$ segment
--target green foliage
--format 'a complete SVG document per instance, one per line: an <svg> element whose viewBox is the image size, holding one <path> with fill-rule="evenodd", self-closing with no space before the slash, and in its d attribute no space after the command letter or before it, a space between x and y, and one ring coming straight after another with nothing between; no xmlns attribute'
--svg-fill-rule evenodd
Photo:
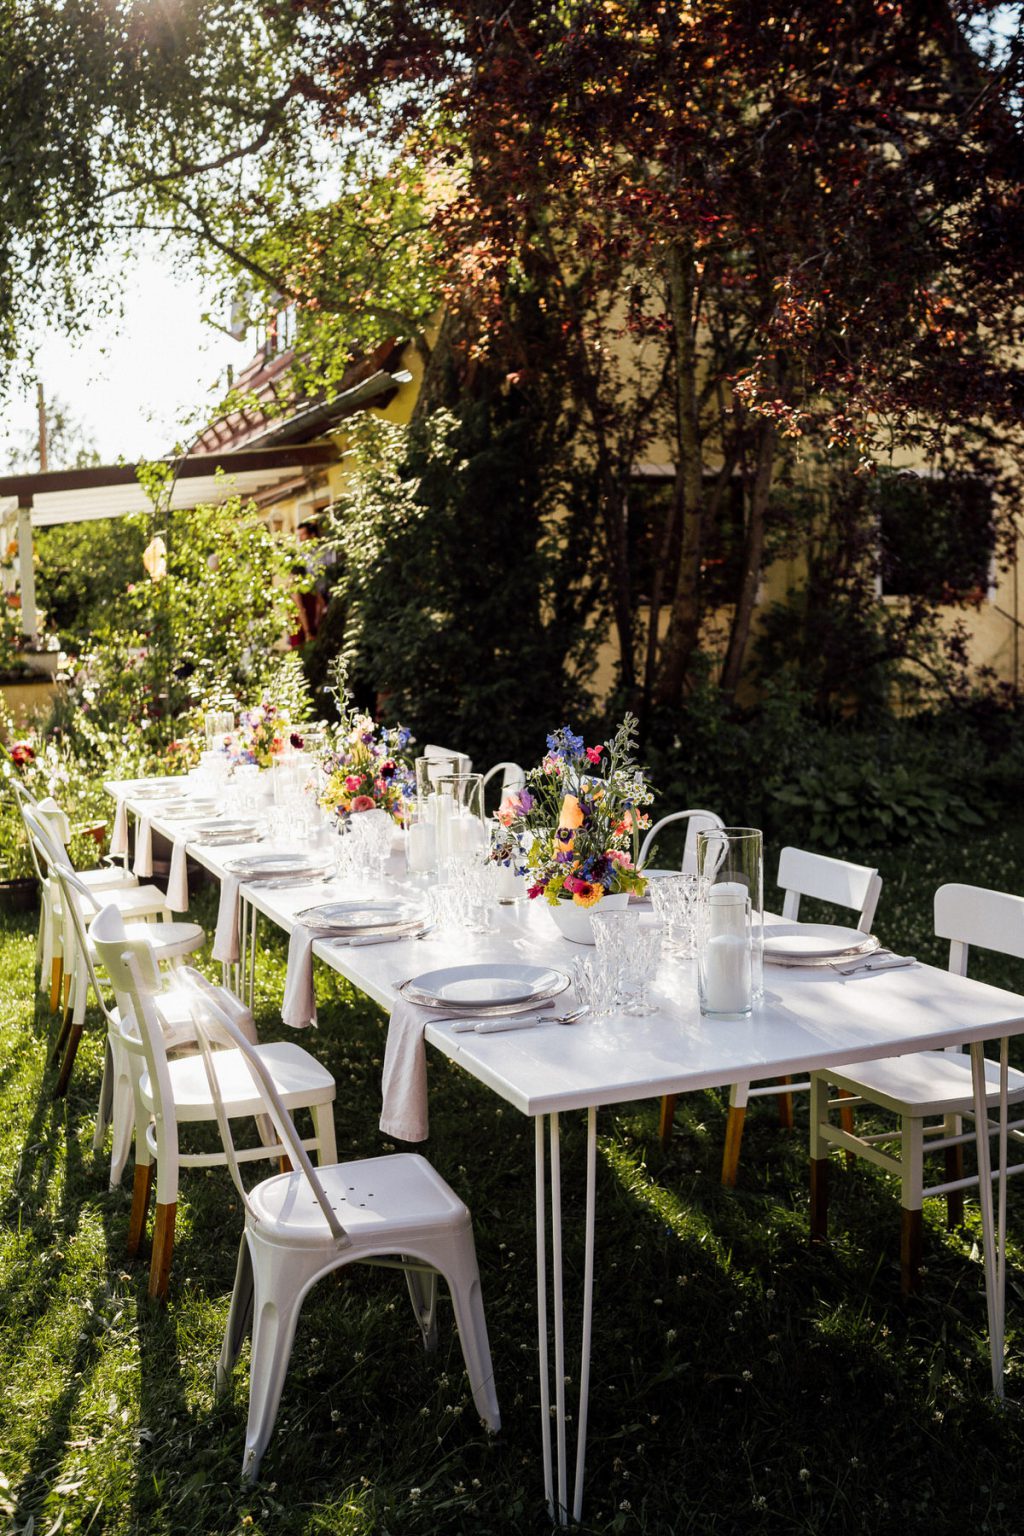
<svg viewBox="0 0 1024 1536"><path fill-rule="evenodd" d="M900 764L880 765L850 752L850 741L841 741L842 750L796 774L786 783L773 782L769 790L772 826L788 828L786 835L813 847L831 851L882 841L901 842L916 837L927 839L955 835L982 824L982 817L965 802L948 778Z"/></svg>
<svg viewBox="0 0 1024 1536"><path fill-rule="evenodd" d="M343 566L334 601L347 611L346 648L356 697L371 704L386 698L388 716L403 719L420 741L447 741L485 764L499 753L532 760L552 726L584 713L589 701L587 682L599 636L598 587L587 577L594 550L593 511L545 463L536 423L517 398L498 395L457 417L441 410L405 429L367 420L359 429L358 466L350 488L333 508L333 530Z"/></svg>
<svg viewBox="0 0 1024 1536"><path fill-rule="evenodd" d="M143 519L117 518L40 529L34 534L38 559L36 576L38 601L50 625L58 631L62 649L76 656L88 649L91 635L109 623L112 609L131 582L144 579L142 553L148 538Z"/></svg>

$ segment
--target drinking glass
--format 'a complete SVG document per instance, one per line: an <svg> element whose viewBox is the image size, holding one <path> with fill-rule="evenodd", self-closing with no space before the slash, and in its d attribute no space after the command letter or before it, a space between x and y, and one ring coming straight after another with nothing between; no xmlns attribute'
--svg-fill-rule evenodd
<svg viewBox="0 0 1024 1536"><path fill-rule="evenodd" d="M486 856L478 856L457 870L457 878L465 890L467 907L467 925L470 932L493 934L498 930L493 920L493 909L498 896L497 867L487 861Z"/></svg>
<svg viewBox="0 0 1024 1536"><path fill-rule="evenodd" d="M572 983L578 1002L594 1017L607 1016L615 1011L619 1000L617 968L602 954L595 952L592 956L576 959L572 969Z"/></svg>
<svg viewBox="0 0 1024 1536"><path fill-rule="evenodd" d="M233 713L225 711L209 711L204 716L204 724L207 747L211 751L223 749L226 737L230 736L235 727L235 717Z"/></svg>
<svg viewBox="0 0 1024 1536"><path fill-rule="evenodd" d="M601 904L590 911L591 927L597 955L608 968L610 974L613 978L616 994L620 994L628 962L628 952L639 926L639 911L627 909L602 909Z"/></svg>
<svg viewBox="0 0 1024 1536"><path fill-rule="evenodd" d="M380 879L385 878L387 861L390 855L394 824L388 812L380 809L374 809L353 814L349 819L350 833L354 838L354 856L360 867L373 877Z"/></svg>
<svg viewBox="0 0 1024 1536"><path fill-rule="evenodd" d="M685 873L648 880L648 890L655 913L666 926L666 948L680 958L693 958L696 946L697 906L700 877Z"/></svg>
<svg viewBox="0 0 1024 1536"><path fill-rule="evenodd" d="M656 1006L649 1001L647 993L655 978L661 958L665 931L664 924L643 922L638 924L626 949L621 986L626 999L622 1012L632 1017L645 1017L656 1011Z"/></svg>
<svg viewBox="0 0 1024 1536"><path fill-rule="evenodd" d="M426 892L428 922L439 932L452 933L466 931L469 920L469 905L465 886L460 880L446 881L432 886Z"/></svg>

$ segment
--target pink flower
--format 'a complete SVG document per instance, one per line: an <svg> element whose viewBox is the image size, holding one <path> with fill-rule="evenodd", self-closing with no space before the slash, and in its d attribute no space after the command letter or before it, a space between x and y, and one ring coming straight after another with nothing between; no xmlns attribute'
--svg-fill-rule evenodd
<svg viewBox="0 0 1024 1536"><path fill-rule="evenodd" d="M528 889L527 894L530 899L534 899L544 893L544 885L536 884Z"/></svg>
<svg viewBox="0 0 1024 1536"><path fill-rule="evenodd" d="M362 812L375 809L375 803L372 797L365 795L359 795L352 801L350 809L353 812Z"/></svg>
<svg viewBox="0 0 1024 1536"><path fill-rule="evenodd" d="M358 775L347 775L345 781L345 786L349 793L355 794L360 788L362 781L362 776Z"/></svg>
<svg viewBox="0 0 1024 1536"><path fill-rule="evenodd" d="M621 850L609 849L605 851L604 857L624 869L632 868L631 858L627 853Z"/></svg>
<svg viewBox="0 0 1024 1536"><path fill-rule="evenodd" d="M603 746L599 743L597 746L586 748L586 756L592 765L598 765L603 751Z"/></svg>

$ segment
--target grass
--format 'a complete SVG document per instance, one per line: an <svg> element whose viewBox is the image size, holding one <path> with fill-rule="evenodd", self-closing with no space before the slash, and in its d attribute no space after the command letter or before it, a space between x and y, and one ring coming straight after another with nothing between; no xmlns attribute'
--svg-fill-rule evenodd
<svg viewBox="0 0 1024 1536"><path fill-rule="evenodd" d="M0 1531L70 1533L262 1533L269 1535L545 1531L537 1417L531 1126L448 1062L431 1060L431 1159L472 1207L505 1430L490 1443L475 1420L448 1311L437 1356L422 1354L400 1276L355 1268L317 1288L304 1310L278 1421L257 1490L239 1489L248 1364L244 1355L229 1402L214 1402L213 1371L227 1310L242 1216L225 1171L184 1174L170 1303L161 1309L146 1301L146 1266L124 1261L130 1183L112 1193L90 1143L101 1059L98 1029L87 1035L67 1101L54 1101L47 1048L54 1021L34 993L32 923L10 918L0 934ZM671 1147L660 1151L653 1102L600 1114L597 1284L585 1529L592 1532L803 1533L878 1536L959 1529L1007 1533L1024 1530L1018 1488L1024 1426L1018 1407L997 1408L989 1397L977 1210L969 1207L966 1229L947 1234L939 1205L927 1208L926 1294L905 1308L898 1297L898 1211L893 1184L866 1166L834 1164L833 1244L808 1252L804 1100L795 1136L780 1131L769 1100L750 1111L738 1189L725 1193L717 1183L726 1095L683 1098ZM878 855L886 880L877 927L889 942L943 962L929 931L933 888L969 868L972 881L1024 890L1024 829L1002 830L971 845ZM339 1155L375 1154L384 1017L332 975L320 975L321 1028L308 1042L336 1074ZM569 1298L580 1280L582 1124L567 1116L563 1149ZM281 1032L273 1013L283 985L284 946L272 941L260 961L258 1018L264 1038ZM1021 1253L1011 1249L1008 1394L1021 1395ZM987 958L977 974L1024 990L1024 970ZM1011 1184L1011 1237L1019 1236L1022 1192ZM210 926L213 898L205 892L196 912Z"/></svg>

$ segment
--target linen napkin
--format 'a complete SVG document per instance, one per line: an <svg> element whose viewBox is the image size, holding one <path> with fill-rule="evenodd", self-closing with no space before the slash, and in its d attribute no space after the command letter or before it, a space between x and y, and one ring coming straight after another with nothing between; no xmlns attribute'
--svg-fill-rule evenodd
<svg viewBox="0 0 1024 1536"><path fill-rule="evenodd" d="M226 963L236 963L239 959L239 890L240 882L238 876L225 873L221 881L218 915L211 958Z"/></svg>
<svg viewBox="0 0 1024 1536"><path fill-rule="evenodd" d="M110 854L115 857L121 857L128 852L128 814L125 796L117 796L116 801L116 812L110 847Z"/></svg>
<svg viewBox="0 0 1024 1536"><path fill-rule="evenodd" d="M136 876L143 879L151 877L153 872L152 863L152 823L149 815L141 814L137 826L135 858L133 865L133 871Z"/></svg>
<svg viewBox="0 0 1024 1536"><path fill-rule="evenodd" d="M173 911L178 912L187 910L189 902L187 872L186 845L188 834L182 831L177 833L174 838L166 894L168 907Z"/></svg>
<svg viewBox="0 0 1024 1536"><path fill-rule="evenodd" d="M300 1029L316 1023L316 1008L314 987L312 946L316 935L309 926L296 922L290 936L282 1014L283 1023L293 1028Z"/></svg>
<svg viewBox="0 0 1024 1536"><path fill-rule="evenodd" d="M430 1018L430 1011L411 1004L403 998L396 1003L390 1016L382 1074L382 1112L379 1126L383 1133L400 1140L412 1142L425 1141L428 1136L427 1076L424 1030Z"/></svg>

